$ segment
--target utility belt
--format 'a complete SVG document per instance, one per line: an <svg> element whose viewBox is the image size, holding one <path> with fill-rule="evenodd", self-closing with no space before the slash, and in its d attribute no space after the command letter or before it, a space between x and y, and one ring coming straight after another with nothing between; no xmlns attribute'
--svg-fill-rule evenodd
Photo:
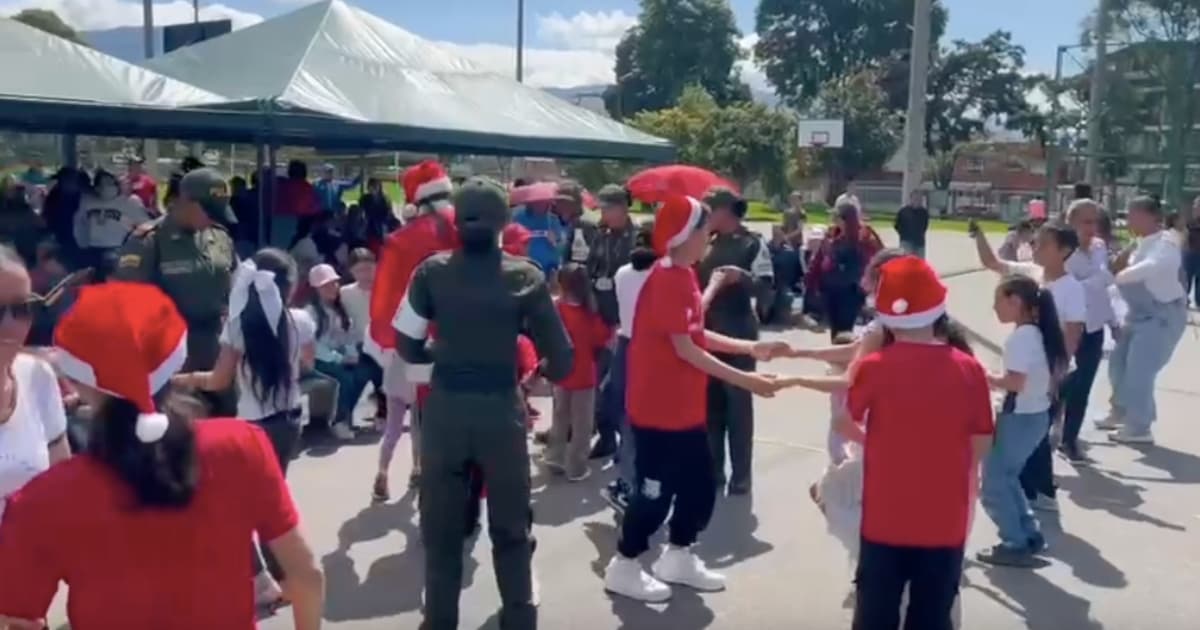
<svg viewBox="0 0 1200 630"><path fill-rule="evenodd" d="M449 392L466 393L510 393L516 391L518 384L515 363L508 365L457 365L435 364L432 371L431 385Z"/></svg>

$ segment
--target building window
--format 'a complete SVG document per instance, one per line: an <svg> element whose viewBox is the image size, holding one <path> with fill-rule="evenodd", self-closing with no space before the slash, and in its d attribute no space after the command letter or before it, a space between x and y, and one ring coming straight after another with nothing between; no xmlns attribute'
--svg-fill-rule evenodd
<svg viewBox="0 0 1200 630"><path fill-rule="evenodd" d="M1009 158L1006 162L1005 166L1008 171L1016 173L1023 172L1026 170L1025 165L1019 160L1015 158Z"/></svg>
<svg viewBox="0 0 1200 630"><path fill-rule="evenodd" d="M982 174L984 171L984 161L982 157L974 156L970 156L966 158L967 163L966 168L967 172L973 174Z"/></svg>

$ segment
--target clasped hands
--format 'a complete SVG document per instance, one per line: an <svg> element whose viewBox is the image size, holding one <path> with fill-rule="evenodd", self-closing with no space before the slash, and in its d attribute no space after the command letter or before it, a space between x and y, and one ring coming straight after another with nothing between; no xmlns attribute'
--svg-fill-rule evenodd
<svg viewBox="0 0 1200 630"><path fill-rule="evenodd" d="M779 375L772 373L755 372L748 374L749 379L744 388L758 396L768 398L772 397L780 390L792 385L784 381ZM749 355L758 361L768 362L776 358L799 356L799 351L793 348L786 342L776 340L774 341L756 341L751 346Z"/></svg>

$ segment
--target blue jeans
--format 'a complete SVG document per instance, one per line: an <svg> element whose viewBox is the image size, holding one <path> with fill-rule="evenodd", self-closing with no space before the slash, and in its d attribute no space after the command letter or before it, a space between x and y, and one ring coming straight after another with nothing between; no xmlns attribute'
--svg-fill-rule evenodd
<svg viewBox="0 0 1200 630"><path fill-rule="evenodd" d="M620 443L616 458L621 479L631 488L634 481L634 457L633 434L629 425L625 402L626 388L628 338L618 335L617 346L609 365L606 377L601 387L601 414L605 421L615 423L615 429L620 432Z"/></svg>
<svg viewBox="0 0 1200 630"><path fill-rule="evenodd" d="M1132 435L1147 435L1156 417L1156 404L1154 398L1154 387L1158 373L1165 367L1184 333L1187 322L1186 300L1182 298L1170 303L1155 302L1143 285L1137 284L1120 287L1130 311L1115 348L1109 358L1109 373L1114 393L1114 405L1124 421L1126 431Z"/></svg>
<svg viewBox="0 0 1200 630"><path fill-rule="evenodd" d="M326 376L335 380L338 384L337 403L333 418L333 424L351 422L354 409L369 379L356 366L317 360L315 364L315 370Z"/></svg>
<svg viewBox="0 0 1200 630"><path fill-rule="evenodd" d="M981 495L981 502L985 511L998 527L1001 543L1014 548L1025 548L1040 531L1020 482L1020 474L1026 462L1047 434L1049 423L1049 411L1034 413L1002 413L997 419L993 446L984 461Z"/></svg>
<svg viewBox="0 0 1200 630"><path fill-rule="evenodd" d="M1103 357L1104 337L1104 329L1083 334L1075 355L1075 370L1068 375L1064 389L1064 414L1063 445L1076 446L1086 413L1094 381Z"/></svg>

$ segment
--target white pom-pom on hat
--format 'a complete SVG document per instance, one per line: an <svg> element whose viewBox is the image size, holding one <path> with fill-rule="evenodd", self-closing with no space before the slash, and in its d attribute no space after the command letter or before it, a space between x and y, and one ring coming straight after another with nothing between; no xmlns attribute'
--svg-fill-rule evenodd
<svg viewBox="0 0 1200 630"><path fill-rule="evenodd" d="M169 419L165 414L159 413L144 413L138 415L135 428L136 435L141 442L149 444L157 442L163 438L169 426Z"/></svg>
<svg viewBox="0 0 1200 630"><path fill-rule="evenodd" d="M411 204L407 204L402 207L401 212L401 218L405 220L409 220L417 216L418 212L418 206Z"/></svg>
<svg viewBox="0 0 1200 630"><path fill-rule="evenodd" d="M896 299L892 304L892 309L893 313L898 314L903 314L907 312L909 304L906 299Z"/></svg>

